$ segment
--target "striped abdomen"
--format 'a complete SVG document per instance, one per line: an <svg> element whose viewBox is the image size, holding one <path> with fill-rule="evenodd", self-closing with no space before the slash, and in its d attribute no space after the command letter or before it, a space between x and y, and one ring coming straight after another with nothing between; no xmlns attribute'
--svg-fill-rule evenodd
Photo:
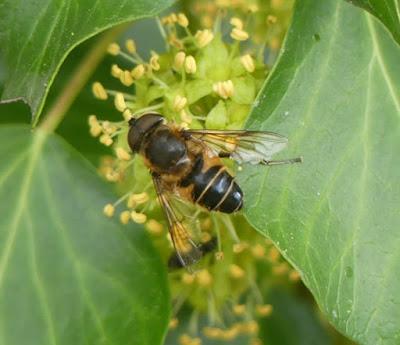
<svg viewBox="0 0 400 345"><path fill-rule="evenodd" d="M228 173L223 165L215 165L209 168L205 171L202 171L203 163L202 157L199 157L197 160L192 172L182 181L181 185L183 186L193 184L192 194L192 198L194 202L208 209L228 213L232 213L241 209L243 202L243 194L239 186L235 182L232 176Z"/></svg>

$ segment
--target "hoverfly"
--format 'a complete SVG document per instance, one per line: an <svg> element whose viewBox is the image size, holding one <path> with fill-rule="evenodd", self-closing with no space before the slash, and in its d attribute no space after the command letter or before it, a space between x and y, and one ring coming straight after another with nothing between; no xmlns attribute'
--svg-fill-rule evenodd
<svg viewBox="0 0 400 345"><path fill-rule="evenodd" d="M147 113L137 118L129 119L128 143L133 153L140 154L151 173L155 189L168 222L170 235L178 258L182 266L190 266L200 259L202 252L201 248L194 243L184 226L179 220L170 198L176 196L201 206L210 211L217 211L225 213L233 213L239 211L243 205L243 192L220 159L229 158L239 163L271 165L288 164L302 162L301 158L282 160L271 160L272 155L286 147L288 141L286 137L275 133L263 131L235 130L187 130L166 122L164 117L157 113Z"/></svg>

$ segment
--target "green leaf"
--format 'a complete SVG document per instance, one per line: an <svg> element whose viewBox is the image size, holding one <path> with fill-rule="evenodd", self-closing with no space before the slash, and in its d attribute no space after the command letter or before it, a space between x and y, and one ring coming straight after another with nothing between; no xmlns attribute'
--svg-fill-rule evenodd
<svg viewBox="0 0 400 345"><path fill-rule="evenodd" d="M0 131L1 142L0 153L2 159L0 163L0 299L0 344L36 345L59 344L161 344L169 318L169 303L165 270L159 258L141 227L132 225L125 228L102 214L102 207L114 198L91 166L57 136L46 134L38 130L33 133L25 126L1 126Z"/></svg>
<svg viewBox="0 0 400 345"><path fill-rule="evenodd" d="M400 4L399 0L384 0L386 1L378 0L346 0L353 4L361 7L368 11L372 14L376 16L389 30L392 34L395 40L400 44Z"/></svg>
<svg viewBox="0 0 400 345"><path fill-rule="evenodd" d="M44 0L32 1L19 1L5 0L0 6L1 15L0 20L0 64L7 73L4 79L4 89L1 97L2 101L21 99L30 105L33 115L33 120L36 121L42 109L46 96L56 74L67 55L73 48L86 39L100 32L117 24L143 17L155 15L162 10L172 4L172 0L145 0L125 1L115 0L96 2L85 0L77 2L69 1Z"/></svg>
<svg viewBox="0 0 400 345"><path fill-rule="evenodd" d="M379 21L367 13L343 1L330 0L320 1L305 0L297 2L292 24L279 60L258 99L258 103L250 117L247 127L274 131L289 136L290 148L278 157L304 156L304 163L293 166L261 167L249 167L239 176L245 193L245 212L248 219L261 233L272 238L284 255L300 272L304 281L333 325L342 332L362 344L398 344L400 340L400 281L397 275L400 270L400 238L398 233L400 222L400 167L398 149L400 145L400 49Z"/></svg>
<svg viewBox="0 0 400 345"><path fill-rule="evenodd" d="M331 345L333 342L327 331L323 326L321 322L317 317L312 305L306 301L296 296L287 289L281 287L272 290L268 295L268 303L272 304L273 310L270 316L259 320L260 328L259 336L265 344L276 345Z"/></svg>

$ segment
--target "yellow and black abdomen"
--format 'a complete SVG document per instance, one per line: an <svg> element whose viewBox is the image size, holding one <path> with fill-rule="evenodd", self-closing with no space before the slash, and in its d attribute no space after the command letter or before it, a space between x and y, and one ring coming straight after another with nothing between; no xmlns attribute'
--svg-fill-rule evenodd
<svg viewBox="0 0 400 345"><path fill-rule="evenodd" d="M226 170L225 166L221 165L214 165L203 171L203 156L198 156L191 172L186 178L181 181L181 187L193 185L192 192L192 201L210 210L228 213L232 213L240 210L243 204L243 194L240 188L236 183L233 178Z"/></svg>

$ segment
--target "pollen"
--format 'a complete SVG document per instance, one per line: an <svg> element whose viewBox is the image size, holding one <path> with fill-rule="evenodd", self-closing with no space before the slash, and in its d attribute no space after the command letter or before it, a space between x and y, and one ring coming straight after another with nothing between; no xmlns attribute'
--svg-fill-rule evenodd
<svg viewBox="0 0 400 345"><path fill-rule="evenodd" d="M123 224L128 224L131 218L130 215L130 211L124 211L120 213L120 222Z"/></svg>
<svg viewBox="0 0 400 345"><path fill-rule="evenodd" d="M95 97L96 98L102 100L106 100L108 97L107 93L103 86L100 82L94 82L92 86L92 91Z"/></svg>
<svg viewBox="0 0 400 345"><path fill-rule="evenodd" d="M176 70L180 70L184 65L186 56L185 52L181 51L175 55L174 62L174 67Z"/></svg>
<svg viewBox="0 0 400 345"><path fill-rule="evenodd" d="M199 271L198 270L196 277L196 279L199 285L203 287L208 287L212 284L212 280L213 280L211 275L207 269L203 269Z"/></svg>
<svg viewBox="0 0 400 345"><path fill-rule="evenodd" d="M240 18L234 17L233 16L230 20L230 24L236 28L240 30L243 30L244 27L243 22Z"/></svg>
<svg viewBox="0 0 400 345"><path fill-rule="evenodd" d="M153 53L153 54L150 59L150 65L152 69L153 70L158 71L160 68L159 59L159 55Z"/></svg>
<svg viewBox="0 0 400 345"><path fill-rule="evenodd" d="M119 78L122 84L129 87L130 86L132 85L134 81L131 75L131 72L127 70L123 70L119 77Z"/></svg>
<svg viewBox="0 0 400 345"><path fill-rule="evenodd" d="M233 95L234 93L234 86L232 81L230 80L226 80L228 81L221 81L213 84L213 91L218 94L221 98L226 99L227 99Z"/></svg>
<svg viewBox="0 0 400 345"><path fill-rule="evenodd" d="M173 103L173 109L178 112L182 110L187 104L187 98L183 96L179 95L176 95L174 100Z"/></svg>
<svg viewBox="0 0 400 345"><path fill-rule="evenodd" d="M112 204L109 204L105 205L103 209L103 213L108 217L112 217L114 215L115 209L113 205Z"/></svg>
<svg viewBox="0 0 400 345"><path fill-rule="evenodd" d="M258 316L265 317L271 315L271 314L273 310L273 306L270 304L266 304L262 305L256 305L256 312Z"/></svg>
<svg viewBox="0 0 400 345"><path fill-rule="evenodd" d="M117 110L121 112L123 112L127 107L126 103L125 102L124 95L121 93L117 93L115 96L114 100L114 104Z"/></svg>
<svg viewBox="0 0 400 345"><path fill-rule="evenodd" d="M111 137L107 134L102 134L104 135L101 135L99 139L100 143L104 144L106 146L111 146L113 143L113 141Z"/></svg>
<svg viewBox="0 0 400 345"><path fill-rule="evenodd" d="M111 67L111 75L116 78L119 78L121 74L123 71L118 65L114 64Z"/></svg>
<svg viewBox="0 0 400 345"><path fill-rule="evenodd" d="M119 159L125 161L129 161L131 159L131 155L123 148L121 147L117 147L115 151L116 151L116 154Z"/></svg>
<svg viewBox="0 0 400 345"><path fill-rule="evenodd" d="M230 36L235 40L240 41L244 41L248 39L249 37L249 35L246 31L239 29L235 27L235 28L232 29Z"/></svg>
<svg viewBox="0 0 400 345"><path fill-rule="evenodd" d="M235 264L231 264L229 268L229 272L231 277L237 279L243 278L245 276L245 272L242 268Z"/></svg>
<svg viewBox="0 0 400 345"><path fill-rule="evenodd" d="M145 72L145 68L143 64L139 64L131 71L131 75L135 80L139 79L143 76Z"/></svg>
<svg viewBox="0 0 400 345"><path fill-rule="evenodd" d="M188 27L189 23L189 21L185 14L183 13L179 13L177 16L177 22L180 26L184 27Z"/></svg>
<svg viewBox="0 0 400 345"><path fill-rule="evenodd" d="M127 41L126 39L125 46L128 52L132 54L136 53L136 44L134 40L132 39L128 39Z"/></svg>
<svg viewBox="0 0 400 345"><path fill-rule="evenodd" d="M154 235L158 235L162 233L163 231L163 225L154 219L149 219L146 224L146 228L150 233Z"/></svg>
<svg viewBox="0 0 400 345"><path fill-rule="evenodd" d="M242 65L243 65L246 70L247 71L251 73L254 72L255 68L255 64L253 59L250 54L246 54L246 55L241 56L240 60Z"/></svg>
<svg viewBox="0 0 400 345"><path fill-rule="evenodd" d="M196 42L199 48L202 48L208 45L213 39L214 38L214 34L210 30L206 29L204 30L199 30L195 35Z"/></svg>
<svg viewBox="0 0 400 345"><path fill-rule="evenodd" d="M96 116L94 115L90 115L88 119L88 123L90 127L90 133L93 137L97 137L98 136L102 133L103 129L99 123Z"/></svg>
<svg viewBox="0 0 400 345"><path fill-rule="evenodd" d="M132 211L130 215L131 215L131 218L135 223L142 224L146 222L147 218L145 214Z"/></svg>
<svg viewBox="0 0 400 345"><path fill-rule="evenodd" d="M190 55L185 58L185 65L184 63L186 73L191 74L192 74L196 73L197 69L197 66L195 58L192 56Z"/></svg>
<svg viewBox="0 0 400 345"><path fill-rule="evenodd" d="M112 43L108 46L107 51L108 53L115 56L119 54L120 52L120 46L116 43Z"/></svg>

